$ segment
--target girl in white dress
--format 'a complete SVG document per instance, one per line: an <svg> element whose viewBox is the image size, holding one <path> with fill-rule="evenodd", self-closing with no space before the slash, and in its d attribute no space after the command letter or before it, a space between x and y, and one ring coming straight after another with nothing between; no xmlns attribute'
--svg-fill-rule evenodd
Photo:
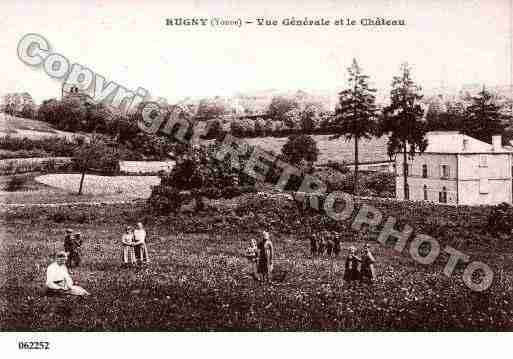
<svg viewBox="0 0 513 359"><path fill-rule="evenodd" d="M133 229L130 225L126 229L126 230L121 239L122 243L123 250L122 255L122 259L123 265L132 266L136 261L135 257L134 244L135 243Z"/></svg>

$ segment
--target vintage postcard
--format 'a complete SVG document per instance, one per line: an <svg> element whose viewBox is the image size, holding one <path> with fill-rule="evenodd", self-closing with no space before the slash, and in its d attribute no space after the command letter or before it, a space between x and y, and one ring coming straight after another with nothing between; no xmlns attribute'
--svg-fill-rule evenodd
<svg viewBox="0 0 513 359"><path fill-rule="evenodd" d="M316 333L316 338L347 332L498 332L513 331L513 131L512 0L400 0L156 1L5 1L0 4L0 294L0 336L14 354L52 352L68 341L50 332L91 332L92 342L104 340L103 332L134 332L113 353L146 337L146 331L165 341L170 332L274 332L277 347L292 332ZM364 341L349 355L375 350ZM197 338L187 344L197 350ZM250 338L246 345L261 347Z"/></svg>

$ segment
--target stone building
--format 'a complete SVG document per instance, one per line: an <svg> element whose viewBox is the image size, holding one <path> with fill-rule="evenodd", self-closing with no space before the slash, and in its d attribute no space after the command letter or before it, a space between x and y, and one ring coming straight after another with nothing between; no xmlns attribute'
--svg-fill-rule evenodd
<svg viewBox="0 0 513 359"><path fill-rule="evenodd" d="M408 178L407 199L459 205L491 205L503 202L513 203L512 182L512 166L513 152L511 147L503 147L501 136L493 136L492 145L455 131L438 131L427 133L428 146L424 154L417 153L413 159L408 158L407 163L408 168L407 173ZM397 152L395 161L396 175L396 199L404 199L403 154Z"/></svg>

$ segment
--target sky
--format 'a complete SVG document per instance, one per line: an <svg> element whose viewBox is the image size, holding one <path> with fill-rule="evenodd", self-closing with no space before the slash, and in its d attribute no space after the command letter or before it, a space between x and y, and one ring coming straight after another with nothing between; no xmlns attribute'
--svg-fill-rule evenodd
<svg viewBox="0 0 513 359"><path fill-rule="evenodd" d="M512 0L429 0L419 1L321 0L313 1L285 0L237 1L233 0L215 1L124 0L98 1L51 1L47 2L3 0L0 5L0 62L0 94L11 92L29 92L38 103L46 99L60 96L61 83L49 77L41 67L35 68L22 63L16 55L17 44L26 33L42 34L50 43L53 51L65 56L73 63L78 63L131 90L143 87L153 95L166 97L172 102L190 96L228 96L234 93L269 89L288 90L340 90L345 86L346 69L355 57L376 88L388 91L393 76L397 74L401 63L406 61L412 65L414 78L423 88L450 87L459 88L465 84L508 85L512 84L511 34L512 30ZM216 17L254 21L258 18L271 18L280 21L286 18L302 18L306 16L312 19L323 17L328 19L351 18L359 22L361 18L405 19L406 26L387 27L341 26L316 27L306 26L284 26L260 27L254 24L237 27L186 27L166 26L166 18L181 17Z"/></svg>

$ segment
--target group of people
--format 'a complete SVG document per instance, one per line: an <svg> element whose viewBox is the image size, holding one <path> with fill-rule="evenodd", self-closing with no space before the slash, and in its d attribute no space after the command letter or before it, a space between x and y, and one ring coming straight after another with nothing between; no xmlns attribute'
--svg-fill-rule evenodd
<svg viewBox="0 0 513 359"><path fill-rule="evenodd" d="M251 244L247 250L246 255L251 265L251 273L254 278L259 281L269 282L271 279L273 269L274 257L274 247L269 234L267 231L261 231L259 239L251 238Z"/></svg>
<svg viewBox="0 0 513 359"><path fill-rule="evenodd" d="M341 239L339 233L332 233L328 231L323 231L319 233L309 233L311 253L313 257L319 256L323 256L325 254L329 257L333 256L337 258L341 251Z"/></svg>
<svg viewBox="0 0 513 359"><path fill-rule="evenodd" d="M75 232L71 229L66 229L63 244L64 250L56 252L55 260L47 267L45 284L47 295L75 295L79 296L90 295L85 289L77 285L73 281L70 274L70 270L79 266L81 262L81 248L83 244L83 239L80 232ZM121 238L122 246L122 264L128 266L148 263L149 259L148 252L146 245L146 232L142 223L137 223L136 230L129 225Z"/></svg>
<svg viewBox="0 0 513 359"><path fill-rule="evenodd" d="M250 273L256 280L267 282L271 281L275 254L273 245L268 231L262 231L258 239L251 238L251 243L247 250L245 255L248 259L250 263ZM355 246L349 247L349 252L345 260L344 281L350 283L356 281L370 284L375 280L376 276L375 268L374 264L376 261L372 252L369 244L365 243L359 255ZM310 242L313 256L326 254L331 257L333 253L336 259L341 252L340 237L339 233L333 234L326 231L317 234L310 234Z"/></svg>
<svg viewBox="0 0 513 359"><path fill-rule="evenodd" d="M83 241L80 232L74 232L67 228L64 240L64 251L59 251L56 256L55 261L47 267L46 288L48 294L53 295L57 294L88 295L87 291L74 283L68 270L79 266L81 261L81 248ZM251 244L245 254L251 265L251 274L257 281L271 282L275 256L274 247L268 231L261 231L258 239L251 239ZM349 282L359 281L371 284L375 278L374 257L370 249L370 245L366 242L358 255L355 246L349 247L349 252L345 260L344 281ZM128 226L121 238L122 252L122 264L126 266L148 264L149 258L146 243L146 231L140 221L135 228ZM340 235L324 231L318 234L309 233L311 252L314 257L326 253L329 257L333 256L338 257L341 251L340 240Z"/></svg>
<svg viewBox="0 0 513 359"><path fill-rule="evenodd" d="M65 233L63 246L64 250L57 252L54 263L53 261L48 267L46 274L46 295L75 295L79 296L90 295L87 291L73 282L69 270L76 268L81 264L81 250L83 243L83 239L80 232L75 232L71 229L66 229Z"/></svg>
<svg viewBox="0 0 513 359"><path fill-rule="evenodd" d="M122 261L123 265L127 266L140 265L148 263L149 259L148 252L146 244L146 231L143 225L140 221L135 229L131 226L127 226L125 232L122 236L121 240L122 246Z"/></svg>
<svg viewBox="0 0 513 359"><path fill-rule="evenodd" d="M345 261L344 281L349 282L360 281L366 283L371 283L375 280L376 276L374 264L376 261L370 249L370 244L365 243L361 251L360 255L357 255L357 251L355 246L349 247L349 253Z"/></svg>

